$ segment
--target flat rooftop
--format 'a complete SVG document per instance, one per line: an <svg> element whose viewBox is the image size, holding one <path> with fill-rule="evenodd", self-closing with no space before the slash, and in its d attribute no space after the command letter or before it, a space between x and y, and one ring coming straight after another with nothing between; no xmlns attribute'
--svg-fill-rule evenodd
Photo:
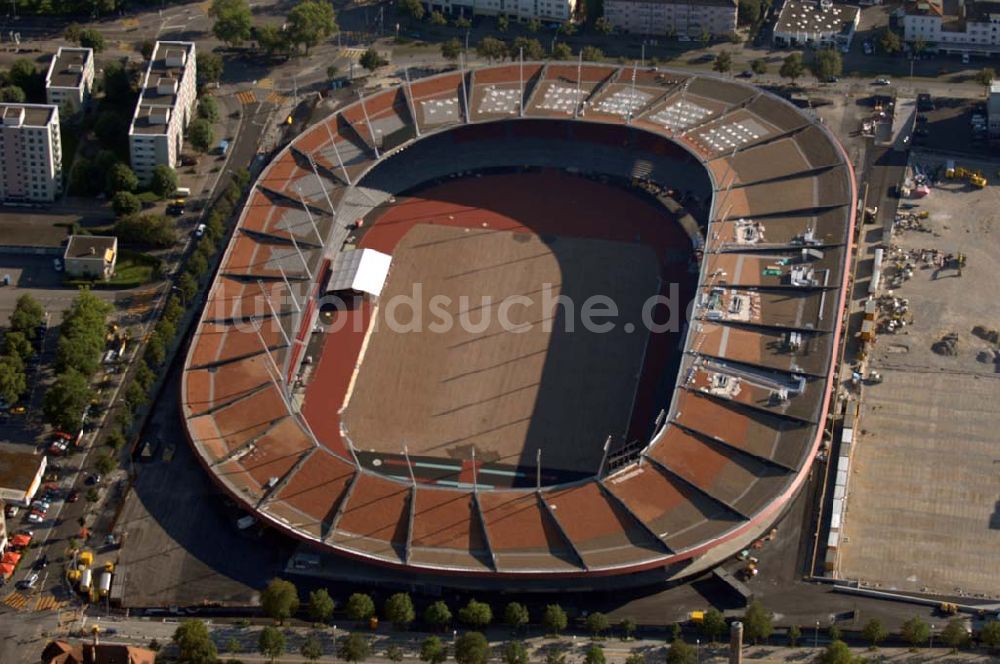
<svg viewBox="0 0 1000 664"><path fill-rule="evenodd" d="M114 250L117 244L117 238L109 236L88 236L72 235L69 239L64 256L67 258L85 258L99 256L103 256L107 251Z"/></svg>
<svg viewBox="0 0 1000 664"><path fill-rule="evenodd" d="M54 56L48 72L47 81L47 87L71 88L76 89L80 88L83 82L83 72L93 55L92 49L86 48L70 48L60 47Z"/></svg>
<svg viewBox="0 0 1000 664"><path fill-rule="evenodd" d="M813 33L848 33L861 12L858 6L833 4L823 9L817 2L808 2L800 0L786 0L779 15L774 31L778 33L802 33L806 35Z"/></svg>
<svg viewBox="0 0 1000 664"><path fill-rule="evenodd" d="M58 111L57 107L53 105L21 104L0 104L0 116L3 126L19 126L44 127L48 125Z"/></svg>
<svg viewBox="0 0 1000 664"><path fill-rule="evenodd" d="M29 488L37 473L44 457L26 452L16 452L0 449L0 488L21 491L25 491Z"/></svg>

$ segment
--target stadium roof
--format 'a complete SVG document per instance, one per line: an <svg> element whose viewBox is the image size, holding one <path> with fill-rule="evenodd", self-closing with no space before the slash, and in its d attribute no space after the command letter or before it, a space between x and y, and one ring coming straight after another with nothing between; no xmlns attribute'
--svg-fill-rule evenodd
<svg viewBox="0 0 1000 664"><path fill-rule="evenodd" d="M818 449L828 405L857 202L852 168L839 144L821 124L776 97L748 85L720 78L601 64L514 63L464 72L452 71L370 94L304 131L264 169L255 184L211 290L190 347L182 387L187 430L203 466L226 491L266 521L309 542L359 559L418 572L520 578L576 577L664 569L663 577L694 573L741 549L766 529L803 484ZM609 131L630 130L664 161L649 173L667 178L690 165L674 161L669 142L680 146L707 170L714 189L703 238L705 251L679 378L652 439L630 462L583 482L528 489L486 490L478 487L414 484L361 465L351 441L340 435L332 404L330 434L313 432L285 390L296 379L315 319L315 291L342 265L331 258L348 239L347 225L396 193L359 187L375 164L406 159L406 149L424 137L450 129L524 118L559 119L592 130L593 140L622 145ZM347 386L365 335L346 336L333 350ZM421 177L446 177L463 166L448 162L440 174L422 162ZM337 314L365 323L372 312L361 307ZM246 329L246 320L271 323ZM525 151L523 164L541 157Z"/></svg>
<svg viewBox="0 0 1000 664"><path fill-rule="evenodd" d="M366 248L341 251L334 257L331 267L331 276L327 287L327 291L340 291L351 290L378 296L381 292L389 271L391 256L375 250Z"/></svg>

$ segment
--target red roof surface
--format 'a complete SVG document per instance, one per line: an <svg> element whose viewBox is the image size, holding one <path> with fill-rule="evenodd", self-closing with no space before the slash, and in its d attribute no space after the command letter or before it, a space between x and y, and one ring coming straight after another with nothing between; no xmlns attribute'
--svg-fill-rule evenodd
<svg viewBox="0 0 1000 664"><path fill-rule="evenodd" d="M716 189L707 230L700 231L714 251L703 267L680 379L665 402L640 404L646 418L664 410L665 425L626 462L598 477L540 488L473 489L467 465L452 486L411 483L359 464L340 426L341 400L353 381L372 315L368 303L330 314L341 328L320 338L309 337L317 307L301 303L315 297L324 266L337 247L320 248L313 221L323 235L343 231L328 210L327 195L336 207L349 192L342 162L354 185L380 159L407 159L406 154L376 157L371 125L383 139L391 131L402 146L417 140L414 115L423 135L481 121L482 136L510 136L512 141L545 137L546 125L518 125L519 112L479 106L481 99L520 87L520 66L514 63L464 73L453 71L366 96L301 134L263 170L246 205L190 345L181 391L188 435L206 470L233 496L270 523L319 546L370 561L420 571L474 575L547 576L627 573L695 559L684 573L695 573L713 547L742 548L794 495L808 473L826 413L856 202L851 166L832 135L787 103L742 83L627 66L524 63L524 116L593 124L575 136L607 147L625 144L624 125L639 128L635 144L669 163L682 147L704 164ZM277 387L276 376L293 374L308 353L318 354L306 370L315 375L301 405ZM762 217L758 227L769 254L749 254L736 220ZM824 282L796 287L776 272L801 263L824 273ZM365 242L391 252L400 233L376 229ZM811 229L824 250L818 256L802 252L801 236ZM418 104L431 99L449 120L429 122ZM608 235L626 241L634 234L626 219ZM797 330L805 341L794 353L781 348ZM642 106L622 112L621 101L635 96ZM513 122L507 131L490 122L500 117ZM290 297L284 278L292 280L298 297ZM475 180L471 180L468 204L475 205ZM576 88L583 92L578 108L571 102ZM781 392L782 385L801 385L801 391ZM545 96L552 84L562 88L557 96ZM731 284L720 273L739 275Z"/></svg>

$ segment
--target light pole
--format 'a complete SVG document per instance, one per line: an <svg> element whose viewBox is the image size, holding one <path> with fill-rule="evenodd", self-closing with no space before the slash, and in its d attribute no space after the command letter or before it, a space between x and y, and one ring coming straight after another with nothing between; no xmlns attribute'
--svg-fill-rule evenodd
<svg viewBox="0 0 1000 664"><path fill-rule="evenodd" d="M641 67L644 68L645 66L645 52L646 40L643 40L641 46Z"/></svg>
<svg viewBox="0 0 1000 664"><path fill-rule="evenodd" d="M699 638L697 639L696 640L696 646L697 660L698 664L700 664L700 638Z"/></svg>
<svg viewBox="0 0 1000 664"><path fill-rule="evenodd" d="M930 627L929 642L929 649L933 649L933 641L934 637L935 625L931 623Z"/></svg>
<svg viewBox="0 0 1000 664"><path fill-rule="evenodd" d="M818 620L815 622L814 641L814 649L819 647L818 646L818 634L820 623Z"/></svg>

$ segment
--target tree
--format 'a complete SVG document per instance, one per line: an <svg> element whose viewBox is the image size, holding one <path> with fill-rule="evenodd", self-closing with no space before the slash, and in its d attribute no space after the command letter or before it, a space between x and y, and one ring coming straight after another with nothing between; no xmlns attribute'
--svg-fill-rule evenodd
<svg viewBox="0 0 1000 664"><path fill-rule="evenodd" d="M942 640L954 651L968 643L969 639L969 635L963 620L960 618L956 618L949 621L941 633Z"/></svg>
<svg viewBox="0 0 1000 664"><path fill-rule="evenodd" d="M716 642L724 634L726 627L726 622L723 614L714 608L709 608L705 613L699 629L702 634L712 643Z"/></svg>
<svg viewBox="0 0 1000 664"><path fill-rule="evenodd" d="M157 368L161 366L165 360L166 356L166 344L162 338L158 335L152 335L147 342L144 353L144 361L152 367Z"/></svg>
<svg viewBox="0 0 1000 664"><path fill-rule="evenodd" d="M430 664L440 664L447 660L447 653L444 645L438 636L429 636L423 640L421 647L419 656L421 660Z"/></svg>
<svg viewBox="0 0 1000 664"><path fill-rule="evenodd" d="M486 664L489 658L489 646L486 637L480 632L473 631L471 632L466 632L456 639L454 657L458 664Z"/></svg>
<svg viewBox="0 0 1000 664"><path fill-rule="evenodd" d="M42 306L29 294L24 294L17 299L14 310L11 314L9 323L11 331L19 332L30 340L36 338L38 329L45 320L45 312Z"/></svg>
<svg viewBox="0 0 1000 664"><path fill-rule="evenodd" d="M791 79L792 83L804 73L804 67L801 55L798 53L792 53L784 59L779 71L780 77Z"/></svg>
<svg viewBox="0 0 1000 664"><path fill-rule="evenodd" d="M471 26L471 21L464 16L459 16L454 22L454 26L459 29L464 30L468 30Z"/></svg>
<svg viewBox="0 0 1000 664"><path fill-rule="evenodd" d="M879 39L879 43L883 51L889 54L893 54L902 51L902 41L899 34L887 27L882 32Z"/></svg>
<svg viewBox="0 0 1000 664"><path fill-rule="evenodd" d="M370 72L373 72L379 68L388 64L388 61L379 54L379 52L372 48L368 48L359 58L359 64Z"/></svg>
<svg viewBox="0 0 1000 664"><path fill-rule="evenodd" d="M529 661L527 651L523 643L519 641L510 641L503 646L502 657L504 664L528 664Z"/></svg>
<svg viewBox="0 0 1000 664"><path fill-rule="evenodd" d="M211 123L201 117L191 122L188 128L188 139L192 146L198 151L205 154L212 146L214 139L214 133Z"/></svg>
<svg viewBox="0 0 1000 664"><path fill-rule="evenodd" d="M296 612L299 606L298 590L291 582L278 578L273 578L262 592L260 599L261 607L268 616L282 623Z"/></svg>
<svg viewBox="0 0 1000 664"><path fill-rule="evenodd" d="M86 501L90 503L96 503L99 499L99 493L96 487L92 487L86 492L85 497Z"/></svg>
<svg viewBox="0 0 1000 664"><path fill-rule="evenodd" d="M155 40L146 39L139 43L138 49L144 61L147 61L151 59L155 49Z"/></svg>
<svg viewBox="0 0 1000 664"><path fill-rule="evenodd" d="M504 33L509 29L509 18L505 15L500 15L497 20L497 28L499 32Z"/></svg>
<svg viewBox="0 0 1000 664"><path fill-rule="evenodd" d="M682 635L682 629L680 623L671 623L670 630L671 636L670 641L672 642L680 639Z"/></svg>
<svg viewBox="0 0 1000 664"><path fill-rule="evenodd" d="M411 21L418 21L422 19L425 13L425 10L420 0L400 0L397 6L398 10L403 14Z"/></svg>
<svg viewBox="0 0 1000 664"><path fill-rule="evenodd" d="M767 640L773 631L772 619L773 615L765 609L759 601L754 600L748 607L744 615L743 621L747 638L756 645L759 640Z"/></svg>
<svg viewBox="0 0 1000 664"><path fill-rule="evenodd" d="M979 633L979 639L981 643L989 648L994 649L1000 648L1000 621L994 620L990 620L984 624Z"/></svg>
<svg viewBox="0 0 1000 664"><path fill-rule="evenodd" d="M23 363L30 359L35 353L34 349L31 342L24 332L19 331L12 329L5 334L3 340L3 353L18 358Z"/></svg>
<svg viewBox="0 0 1000 664"><path fill-rule="evenodd" d="M559 644L547 649L545 653L545 664L566 664L566 655L564 647Z"/></svg>
<svg viewBox="0 0 1000 664"><path fill-rule="evenodd" d="M713 70L722 73L728 73L732 68L732 56L728 50L721 50L716 57L712 66Z"/></svg>
<svg viewBox="0 0 1000 664"><path fill-rule="evenodd" d="M471 599L466 606L461 608L458 613L459 620L463 623L476 628L483 628L489 625L492 620L492 610L489 604L481 602Z"/></svg>
<svg viewBox="0 0 1000 664"><path fill-rule="evenodd" d="M796 625L792 625L788 630L787 635L788 640L791 647L797 647L798 641L801 637L801 632L800 628Z"/></svg>
<svg viewBox="0 0 1000 664"><path fill-rule="evenodd" d="M633 638L637 628L637 626L634 620L630 618L623 618L619 623L619 628L622 632L622 639L627 640Z"/></svg>
<svg viewBox="0 0 1000 664"><path fill-rule="evenodd" d="M399 646L395 645L391 645L386 649L385 656L388 659L393 662L402 662L405 656L403 650Z"/></svg>
<svg viewBox="0 0 1000 664"><path fill-rule="evenodd" d="M272 663L285 652L285 638L283 632L272 626L265 626L260 633L258 637L258 652L269 659Z"/></svg>
<svg viewBox="0 0 1000 664"><path fill-rule="evenodd" d="M126 67L126 61L115 61L107 62L104 66L103 86L105 95L105 101L120 107L126 107L132 104L134 94L131 76Z"/></svg>
<svg viewBox="0 0 1000 664"><path fill-rule="evenodd" d="M215 19L212 30L213 34L221 41L232 47L239 47L244 41L248 41L251 37L252 31L252 14L247 0L213 0L209 13L209 16Z"/></svg>
<svg viewBox="0 0 1000 664"><path fill-rule="evenodd" d="M109 434L107 440L107 444L116 452L120 450L125 444L127 442L124 434L120 429L114 428ZM144 361L141 365L145 366Z"/></svg>
<svg viewBox="0 0 1000 664"><path fill-rule="evenodd" d="M666 660L667 664L696 664L697 658L697 654L694 648L681 639L677 639L672 642L667 654Z"/></svg>
<svg viewBox="0 0 1000 664"><path fill-rule="evenodd" d="M26 96L24 90L17 86L5 86L0 88L0 102L11 103L24 103L26 100Z"/></svg>
<svg viewBox="0 0 1000 664"><path fill-rule="evenodd" d="M354 593L349 597L346 608L346 612L349 619L356 621L368 621L375 613L375 606L373 600L369 595L361 593Z"/></svg>
<svg viewBox="0 0 1000 664"><path fill-rule="evenodd" d="M423 621L435 629L442 629L451 623L452 615L450 610L445 602L439 600L429 605L425 610L423 616Z"/></svg>
<svg viewBox="0 0 1000 664"><path fill-rule="evenodd" d="M141 247L166 248L173 244L176 238L172 220L162 215L131 215L118 219L113 227L112 233L117 237L121 243Z"/></svg>
<svg viewBox="0 0 1000 664"><path fill-rule="evenodd" d="M826 81L834 77L840 76L842 72L842 60L841 53L837 50L833 48L827 48L819 50L815 53L813 63L813 72L820 81Z"/></svg>
<svg viewBox="0 0 1000 664"><path fill-rule="evenodd" d="M863 637L869 642L871 647L875 648L883 641L887 638L889 634L887 629L881 621L877 618L873 618L866 623L862 631Z"/></svg>
<svg viewBox="0 0 1000 664"><path fill-rule="evenodd" d="M447 24L447 20L443 14L439 11L436 10L431 12L429 19L431 25L436 26L443 26Z"/></svg>
<svg viewBox="0 0 1000 664"><path fill-rule="evenodd" d="M589 632L595 637L599 637L610 628L610 622L606 615L600 612L593 612L586 617L586 626Z"/></svg>
<svg viewBox="0 0 1000 664"><path fill-rule="evenodd" d="M26 91L32 89L35 85L38 74L33 62L26 58L19 58L12 64L7 76L8 83Z"/></svg>
<svg viewBox="0 0 1000 664"><path fill-rule="evenodd" d="M129 191L118 191L112 198L111 204L116 216L124 216L136 214L140 212L142 207L140 199L136 195Z"/></svg>
<svg viewBox="0 0 1000 664"><path fill-rule="evenodd" d="M451 38L441 44L441 54L445 59L453 62L458 60L462 51L462 44L458 38Z"/></svg>
<svg viewBox="0 0 1000 664"><path fill-rule="evenodd" d="M557 60L568 60L572 55L572 51L569 45L565 43L559 42L553 45L551 55L552 59Z"/></svg>
<svg viewBox="0 0 1000 664"><path fill-rule="evenodd" d="M506 605L504 612L504 621L515 633L530 621L529 611L526 606L517 602L511 602Z"/></svg>
<svg viewBox="0 0 1000 664"><path fill-rule="evenodd" d="M975 78L976 82L984 86L990 85L996 75L994 69L988 67L982 69L976 73Z"/></svg>
<svg viewBox="0 0 1000 664"><path fill-rule="evenodd" d="M738 23L741 25L754 25L761 17L761 0L739 0L738 9Z"/></svg>
<svg viewBox="0 0 1000 664"><path fill-rule="evenodd" d="M607 35L611 33L613 28L609 20L604 16L600 16L595 20L594 25L595 30L600 34Z"/></svg>
<svg viewBox="0 0 1000 664"><path fill-rule="evenodd" d="M287 56L291 45L286 32L273 25L266 24L254 27L254 37L259 48L269 57L279 54L283 54Z"/></svg>
<svg viewBox="0 0 1000 664"><path fill-rule="evenodd" d="M105 182L105 189L109 195L122 191L134 192L138 187L138 178L129 166L120 162L115 164L107 174Z"/></svg>
<svg viewBox="0 0 1000 664"><path fill-rule="evenodd" d="M532 33L536 33L540 31L542 26L540 20L536 18L530 18L527 24L527 30Z"/></svg>
<svg viewBox="0 0 1000 664"><path fill-rule="evenodd" d="M568 621L565 611L557 604L550 604L545 607L542 619L542 623L548 633L553 634L558 634L567 627Z"/></svg>
<svg viewBox="0 0 1000 664"><path fill-rule="evenodd" d="M541 43L538 39L528 38L522 36L514 39L509 50L512 58L517 57L518 54L523 51L523 56L525 60L540 60L545 58L545 50Z"/></svg>
<svg viewBox="0 0 1000 664"><path fill-rule="evenodd" d="M926 642L930 635L930 630L928 625L919 616L915 616L903 623L900 633L903 639L913 647L920 645Z"/></svg>
<svg viewBox="0 0 1000 664"><path fill-rule="evenodd" d="M10 404L16 403L27 390L27 383L23 365L17 357L6 355L0 357L0 398Z"/></svg>
<svg viewBox="0 0 1000 664"><path fill-rule="evenodd" d="M132 411L136 411L142 406L148 403L149 399L148 395L141 385L135 382L131 382L125 392L125 402Z"/></svg>
<svg viewBox="0 0 1000 664"><path fill-rule="evenodd" d="M647 664L647 661L645 657L642 653L633 653L628 656L625 661L625 664Z"/></svg>
<svg viewBox="0 0 1000 664"><path fill-rule="evenodd" d="M751 63L751 69L753 73L759 76L766 74L768 70L768 66L766 61L761 58L756 58Z"/></svg>
<svg viewBox="0 0 1000 664"><path fill-rule="evenodd" d="M827 631L828 637L833 641L842 640L842 633L839 627L835 624L831 624Z"/></svg>
<svg viewBox="0 0 1000 664"><path fill-rule="evenodd" d="M303 0L288 13L287 20L287 31L290 42L297 46L304 46L307 54L311 48L317 45L324 39L336 33L339 29L337 25L334 12L331 3L315 0Z"/></svg>
<svg viewBox="0 0 1000 664"><path fill-rule="evenodd" d="M575 24L571 21L566 21L559 26L558 32L563 35L567 36L571 36L576 33L577 29Z"/></svg>
<svg viewBox="0 0 1000 664"><path fill-rule="evenodd" d="M599 645L593 644L586 651L584 660L585 664L605 664L606 660L603 649Z"/></svg>
<svg viewBox="0 0 1000 664"><path fill-rule="evenodd" d="M338 656L345 661L355 663L364 661L370 655L370 647L368 639L364 635L357 633L352 633L341 638L338 644Z"/></svg>
<svg viewBox="0 0 1000 664"><path fill-rule="evenodd" d="M603 51L597 47L588 45L583 47L580 52L581 59L584 61L593 62L602 60L604 57Z"/></svg>
<svg viewBox="0 0 1000 664"><path fill-rule="evenodd" d="M106 475L111 473L115 469L117 465L113 457L106 453L101 453L96 460L95 465L95 469L99 474Z"/></svg>
<svg viewBox="0 0 1000 664"><path fill-rule="evenodd" d="M185 620L178 626L173 635L173 640L178 649L179 660L187 664L214 664L217 658L217 652L216 647L210 636L205 623L199 620Z"/></svg>
<svg viewBox="0 0 1000 664"><path fill-rule="evenodd" d="M212 83L217 83L221 80L224 70L224 63L221 57L217 54L210 51L206 51L197 53L196 66L197 86L200 90Z"/></svg>
<svg viewBox="0 0 1000 664"><path fill-rule="evenodd" d="M97 53L103 51L106 45L104 37L100 32L95 29L84 29L79 34L79 42L81 47L87 48L91 48Z"/></svg>
<svg viewBox="0 0 1000 664"><path fill-rule="evenodd" d="M700 33L698 40L702 47L703 48L707 47L711 41L711 33L706 29Z"/></svg>
<svg viewBox="0 0 1000 664"><path fill-rule="evenodd" d="M188 273L186 272L179 277L177 285L183 301L188 304L192 303L198 290L198 281Z"/></svg>
<svg viewBox="0 0 1000 664"><path fill-rule="evenodd" d="M855 658L852 654L848 646L842 641L838 640L833 640L826 648L817 659L818 664L853 664L860 658Z"/></svg>
<svg viewBox="0 0 1000 664"><path fill-rule="evenodd" d="M495 60L503 60L507 54L506 44L502 40L492 37L484 37L476 47L476 51L479 56L487 59L491 62Z"/></svg>
<svg viewBox="0 0 1000 664"><path fill-rule="evenodd" d="M136 371L134 377L134 381L144 389L148 389L156 380L156 375L144 361L139 361L136 367Z"/></svg>
<svg viewBox="0 0 1000 664"><path fill-rule="evenodd" d="M335 603L326 589L321 588L310 592L309 597L308 611L311 619L315 622L320 623L324 623L328 621L332 615L335 608Z"/></svg>
<svg viewBox="0 0 1000 664"><path fill-rule="evenodd" d="M319 659L323 656L323 649L322 642L314 635L309 635L302 644L300 648L300 654L306 659L310 661L315 661Z"/></svg>
<svg viewBox="0 0 1000 664"><path fill-rule="evenodd" d="M397 629L404 629L415 620L416 616L412 601L408 593L396 593L387 598L384 608L384 616L395 625Z"/></svg>
<svg viewBox="0 0 1000 664"><path fill-rule="evenodd" d="M58 429L65 431L73 431L78 426L84 411L92 399L92 392L87 379L79 372L72 368L68 368L57 376L55 380L46 393L43 402L43 412L46 421Z"/></svg>
<svg viewBox="0 0 1000 664"><path fill-rule="evenodd" d="M176 171L167 164L158 164L152 171L150 183L150 190L162 199L171 195L177 190L178 182L178 177ZM210 137L209 142L212 142Z"/></svg>

